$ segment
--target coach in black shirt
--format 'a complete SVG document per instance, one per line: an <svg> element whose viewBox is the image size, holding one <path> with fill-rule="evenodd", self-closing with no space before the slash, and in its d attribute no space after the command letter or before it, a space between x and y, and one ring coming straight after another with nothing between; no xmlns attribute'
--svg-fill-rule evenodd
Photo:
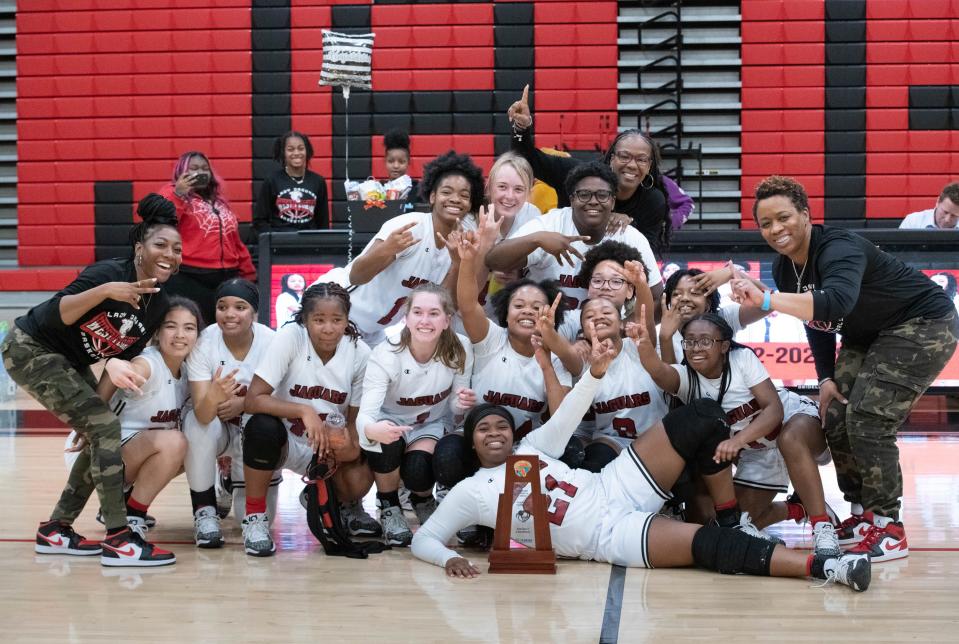
<svg viewBox="0 0 959 644"><path fill-rule="evenodd" d="M896 442L897 432L917 400L941 372L955 351L959 327L955 308L942 289L923 275L862 237L843 229L811 224L807 195L803 187L791 178L768 177L757 187L754 216L765 241L780 254L772 268L779 292L764 291L747 279L733 280L734 296L766 310L775 310L804 320L820 383L820 411L823 416L826 437L834 459L839 486L852 506L852 515L839 530L840 543L871 555L874 562L908 556L908 548L902 524L898 522L902 481ZM844 340L836 357L836 333Z"/></svg>

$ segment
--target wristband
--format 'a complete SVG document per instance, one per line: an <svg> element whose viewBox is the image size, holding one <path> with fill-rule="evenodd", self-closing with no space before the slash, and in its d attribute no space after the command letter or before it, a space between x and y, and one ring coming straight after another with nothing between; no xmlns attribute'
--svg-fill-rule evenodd
<svg viewBox="0 0 959 644"><path fill-rule="evenodd" d="M771 291L767 290L764 293L762 303L760 307L762 311L766 312L770 311L771 307Z"/></svg>
<svg viewBox="0 0 959 644"><path fill-rule="evenodd" d="M821 379L820 379L818 383L819 387L821 388L824 383L828 381L833 381L833 377L826 377Z"/></svg>

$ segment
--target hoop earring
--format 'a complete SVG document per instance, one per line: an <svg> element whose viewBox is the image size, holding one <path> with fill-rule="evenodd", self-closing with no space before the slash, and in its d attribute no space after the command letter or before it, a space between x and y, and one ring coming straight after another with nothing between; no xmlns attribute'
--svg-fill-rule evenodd
<svg viewBox="0 0 959 644"><path fill-rule="evenodd" d="M655 181L651 174L647 174L641 183L641 187L645 189L651 189L655 185ZM648 187L645 183L647 177L650 181Z"/></svg>

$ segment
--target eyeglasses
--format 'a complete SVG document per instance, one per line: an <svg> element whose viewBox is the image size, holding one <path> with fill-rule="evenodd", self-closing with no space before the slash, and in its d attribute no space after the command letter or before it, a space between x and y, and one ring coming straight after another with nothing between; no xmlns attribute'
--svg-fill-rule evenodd
<svg viewBox="0 0 959 644"><path fill-rule="evenodd" d="M625 286L626 280L619 278L614 278L606 279L599 277L592 277L589 282L590 286L596 289L600 289L608 285L611 290L617 290Z"/></svg>
<svg viewBox="0 0 959 644"><path fill-rule="evenodd" d="M635 160L637 164L645 166L651 164L652 158L646 154L634 155L628 152L622 150L618 150L612 154L618 161L625 165Z"/></svg>
<svg viewBox="0 0 959 644"><path fill-rule="evenodd" d="M683 349L692 349L701 348L707 350L711 348L714 344L722 341L722 340L710 337L688 340L681 340L681 345Z"/></svg>
<svg viewBox="0 0 959 644"><path fill-rule="evenodd" d="M582 189L572 192L576 199L582 203L588 203L591 199L595 197L596 201L600 203L605 203L609 201L614 193L608 190L597 190L593 191Z"/></svg>

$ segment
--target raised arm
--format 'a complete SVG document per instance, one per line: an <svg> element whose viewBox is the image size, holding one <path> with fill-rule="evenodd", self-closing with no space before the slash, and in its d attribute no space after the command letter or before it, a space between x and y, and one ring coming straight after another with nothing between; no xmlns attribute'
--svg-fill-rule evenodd
<svg viewBox="0 0 959 644"><path fill-rule="evenodd" d="M512 104L508 110L508 116L512 130L511 147L513 151L523 156L530 164L533 170L535 178L549 185L559 193L559 203L565 202L563 193L565 179L570 170L577 165L578 161L570 157L563 157L547 154L537 149L534 144L533 127L533 119L529 103L529 87L527 84L520 99Z"/></svg>
<svg viewBox="0 0 959 644"><path fill-rule="evenodd" d="M236 381L235 376L239 372L238 368L224 374L222 367L218 367L214 373L211 380L190 380L191 396L194 402L194 412L197 419L201 424L209 424L218 414L218 409L221 404L229 400L242 389L242 385Z"/></svg>
<svg viewBox="0 0 959 644"><path fill-rule="evenodd" d="M535 348L534 356L543 374L545 390L549 412L551 416L555 414L571 388L563 385L560 381L553 366L550 353L544 346L541 337L533 336L531 340Z"/></svg>
<svg viewBox="0 0 959 644"><path fill-rule="evenodd" d="M59 310L61 319L66 326L76 323L82 316L107 299L127 303L139 310L142 295L156 293L160 290L156 285L156 277L132 282L108 282L75 294L65 295L59 299Z"/></svg>
<svg viewBox="0 0 959 644"><path fill-rule="evenodd" d="M357 285L365 284L391 265L396 259L398 254L421 241L413 235L412 229L417 226L417 222L410 222L388 234L385 239L375 239L371 245L361 255L354 259L350 266L349 280L351 284Z"/></svg>
<svg viewBox="0 0 959 644"><path fill-rule="evenodd" d="M524 440L529 442L532 446L555 458L561 457L571 436L576 429L592 402L599 384L615 354L615 349L610 340L599 341L594 333L590 333L592 340L590 360L590 367L563 400L556 413L543 425L529 434Z"/></svg>
<svg viewBox="0 0 959 644"><path fill-rule="evenodd" d="M487 335L490 323L478 301L479 293L475 275L479 261L478 257L479 243L475 236L470 234L462 236L459 252L461 265L459 270L456 293L457 301L464 328L471 342L475 344L481 342Z"/></svg>
<svg viewBox="0 0 959 644"><path fill-rule="evenodd" d="M663 362L657 353L648 333L646 321L646 308L640 307L641 318L639 323L631 323L627 325L627 334L635 344L643 367L649 374L658 387L669 394L676 394L680 386L679 374L669 365Z"/></svg>

